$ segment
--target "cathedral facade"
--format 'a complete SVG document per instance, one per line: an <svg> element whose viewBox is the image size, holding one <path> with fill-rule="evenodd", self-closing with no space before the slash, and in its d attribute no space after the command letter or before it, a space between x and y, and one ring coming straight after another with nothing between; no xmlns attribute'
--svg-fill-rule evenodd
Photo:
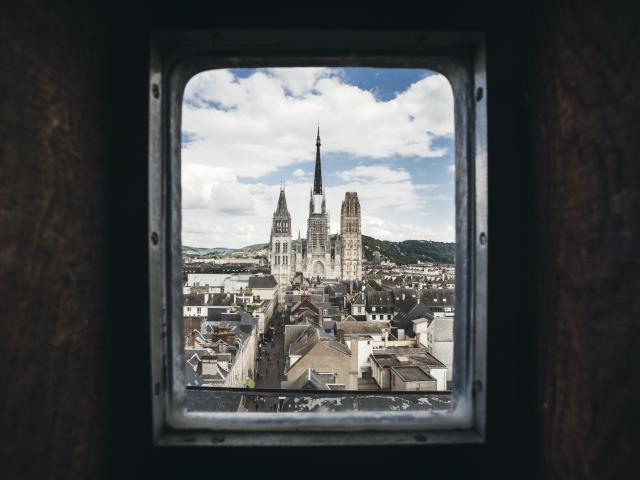
<svg viewBox="0 0 640 480"><path fill-rule="evenodd" d="M287 285L298 271L308 278L319 279L362 280L362 253L360 204L356 192L347 192L341 208L341 234L329 234L329 213L326 206L326 197L322 182L320 148L321 144L319 130L316 141L316 161L313 187L310 192L306 242L302 240L298 231L298 239L292 249L291 219L286 203L285 190L281 189L277 207L273 217L269 253L269 260L272 273L280 285Z"/></svg>

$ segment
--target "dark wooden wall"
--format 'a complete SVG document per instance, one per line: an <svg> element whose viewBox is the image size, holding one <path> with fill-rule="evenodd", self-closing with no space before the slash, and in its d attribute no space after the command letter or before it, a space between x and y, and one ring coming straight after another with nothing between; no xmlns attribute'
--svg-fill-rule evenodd
<svg viewBox="0 0 640 480"><path fill-rule="evenodd" d="M552 478L632 478L640 474L629 470L638 464L640 424L640 357L637 352L640 345L640 257L638 241L640 234L640 13L637 3L610 4L603 2L597 7L576 8L569 2L560 2L542 13L538 26L540 34L533 38L529 81L533 147L535 153L537 270L536 317L541 322L540 363L541 415L544 461Z"/></svg>
<svg viewBox="0 0 640 480"><path fill-rule="evenodd" d="M63 10L39 1L0 6L0 225L0 359L0 475L4 478L94 478L107 467L108 433L107 319L106 235L108 142L108 92L105 57L108 44L107 27L102 16L83 9L82 1Z"/></svg>
<svg viewBox="0 0 640 480"><path fill-rule="evenodd" d="M638 434L638 320L640 316L638 255L639 169L639 8L633 3L591 5L566 1L533 3L522 13L510 3L501 9L469 2L468 9L440 6L410 18L381 9L337 11L317 5L309 12L297 13L283 9L247 10L243 16L212 3L207 9L116 6L81 3L55 9L43 0L23 0L0 7L0 299L0 439L0 468L3 478L163 478L186 475L190 467L207 476L231 470L243 475L314 472L320 464L360 476L423 475L414 461L428 462L426 475L453 478L488 475L493 478L631 478L640 453ZM156 27L291 27L476 28L488 31L490 187L490 248L488 434L487 445L455 447L299 450L230 450L156 449L150 445L146 284L146 120L148 31Z"/></svg>

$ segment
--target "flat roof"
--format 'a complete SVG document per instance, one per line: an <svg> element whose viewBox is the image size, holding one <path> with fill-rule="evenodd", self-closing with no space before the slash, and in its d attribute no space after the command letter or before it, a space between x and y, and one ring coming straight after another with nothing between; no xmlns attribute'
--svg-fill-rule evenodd
<svg viewBox="0 0 640 480"><path fill-rule="evenodd" d="M418 366L411 366L407 367L392 367L391 370L392 373L397 375L400 379L406 382L425 381L435 381L435 378L430 375Z"/></svg>
<svg viewBox="0 0 640 480"><path fill-rule="evenodd" d="M380 322L364 321L366 322L342 322L336 323L336 327L338 331L346 335L361 334L382 334L384 329L389 327L385 324L381 324Z"/></svg>
<svg viewBox="0 0 640 480"><path fill-rule="evenodd" d="M374 351L371 356L378 365L383 368L398 367L406 366L407 367L413 366L431 368L446 368L446 366L439 360L425 350L424 351L412 352L403 351L399 352L392 352L386 349L379 352ZM416 351L421 349L412 349Z"/></svg>

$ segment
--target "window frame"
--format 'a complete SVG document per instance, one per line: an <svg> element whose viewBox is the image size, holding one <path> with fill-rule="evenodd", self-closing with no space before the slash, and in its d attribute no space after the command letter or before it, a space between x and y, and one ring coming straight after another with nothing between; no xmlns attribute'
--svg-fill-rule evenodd
<svg viewBox="0 0 640 480"><path fill-rule="evenodd" d="M204 30L200 31L159 31L153 33L150 44L148 165L149 169L149 281L151 365L152 437L155 445L329 445L482 443L485 439L488 224L487 173L486 66L483 34L479 32L365 31ZM441 416L423 412L380 412L325 414L257 414L208 414L186 414L178 410L184 391L181 356L174 354L182 343L182 259L180 253L181 220L180 203L180 115L184 86L194 74L213 68L315 66L346 66L426 68L445 75L454 91L456 190L456 317L454 324L454 373L456 388L452 394L457 411Z"/></svg>

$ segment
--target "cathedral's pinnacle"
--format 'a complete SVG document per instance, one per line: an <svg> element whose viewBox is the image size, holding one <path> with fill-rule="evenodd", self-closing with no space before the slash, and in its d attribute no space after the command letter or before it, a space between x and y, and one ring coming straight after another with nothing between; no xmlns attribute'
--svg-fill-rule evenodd
<svg viewBox="0 0 640 480"><path fill-rule="evenodd" d="M284 186L281 186L280 191L277 208L275 214L273 215L284 216L289 217L290 215L287 206Z"/></svg>
<svg viewBox="0 0 640 480"><path fill-rule="evenodd" d="M321 146L319 130L319 125L318 130L316 144L317 149L316 154L315 175L314 179L314 183L313 194L319 195L323 194L322 182L321 173L321 169L320 146Z"/></svg>

